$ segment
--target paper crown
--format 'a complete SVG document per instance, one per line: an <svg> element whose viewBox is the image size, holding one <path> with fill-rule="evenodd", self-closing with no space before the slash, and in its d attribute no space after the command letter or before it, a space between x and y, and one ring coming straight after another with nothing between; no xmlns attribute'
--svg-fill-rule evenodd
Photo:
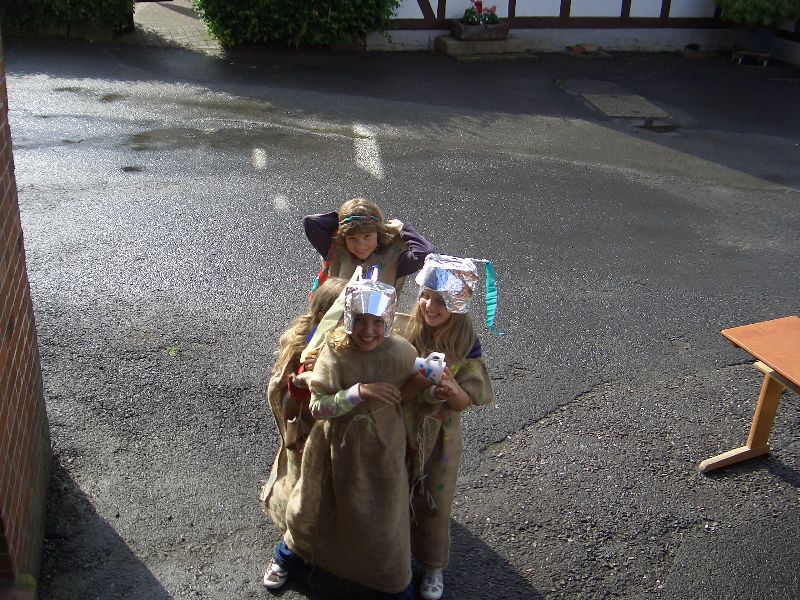
<svg viewBox="0 0 800 600"><path fill-rule="evenodd" d="M436 254L429 254L426 258L422 269L417 275L415 280L421 287L430 289L441 295L447 309L450 313L466 313L469 309L470 301L479 281L478 269L473 259Z"/></svg>
<svg viewBox="0 0 800 600"><path fill-rule="evenodd" d="M368 314L383 318L385 326L384 337L388 337L391 332L395 313L396 295L395 288L374 279L370 279L353 281L347 285L345 292L344 326L347 334L352 334L355 315L362 314ZM376 271L374 277L378 276Z"/></svg>

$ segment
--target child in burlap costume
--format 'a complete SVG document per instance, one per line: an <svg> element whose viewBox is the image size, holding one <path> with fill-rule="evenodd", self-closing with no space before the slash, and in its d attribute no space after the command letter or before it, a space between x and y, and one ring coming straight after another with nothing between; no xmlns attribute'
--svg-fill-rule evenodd
<svg viewBox="0 0 800 600"><path fill-rule="evenodd" d="M430 254L416 280L421 287L418 302L401 332L415 347L421 357L433 352L445 353L447 366L440 384L435 386L419 376L415 377L413 386L406 386L404 393L419 392L414 400L403 403L408 439L412 497L411 543L413 555L423 564L424 569L419 596L425 600L438 600L443 594L443 569L448 565L450 540L450 518L462 448L461 412L469 407L494 403L494 396L489 375L482 359L481 347L467 311L470 300L478 280L475 264L472 260Z"/></svg>
<svg viewBox="0 0 800 600"><path fill-rule="evenodd" d="M347 284L343 326L332 332L320 353L310 378L312 415L318 420L306 442L300 479L292 492L286 512L286 531L265 576L277 584L267 586L274 589L285 581L291 567L286 557L297 556L338 576L377 590L387 597L408 594L412 597L409 528L409 487L406 466L406 440L400 389L411 376L416 355L414 347L401 337L390 335L396 297L394 288L378 281L364 281Z"/></svg>
<svg viewBox="0 0 800 600"><path fill-rule="evenodd" d="M337 212L309 215L303 218L304 230L310 242L322 257L322 268L312 289L323 282L328 277L338 277L349 279L359 265L366 274L372 266L378 267L378 280L400 289L405 276L420 270L427 254L434 251L433 245L410 225L396 220L385 222L382 213L376 204L364 198L354 198L345 202Z"/></svg>
<svg viewBox="0 0 800 600"><path fill-rule="evenodd" d="M295 318L288 329L281 335L277 352L278 356L268 384L268 401L280 435L281 443L271 469L269 479L262 488L260 498L263 509L283 533L286 529L285 514L289 496L300 475L302 453L306 436L315 422L309 409L310 393L299 374L312 371L318 353L312 353L301 365L300 356L324 314L333 304L348 281L338 278L330 278L310 295L308 312Z"/></svg>

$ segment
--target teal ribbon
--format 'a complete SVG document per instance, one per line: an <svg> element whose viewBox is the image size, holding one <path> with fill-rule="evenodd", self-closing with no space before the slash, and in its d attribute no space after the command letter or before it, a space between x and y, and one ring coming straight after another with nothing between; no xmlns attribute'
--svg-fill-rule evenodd
<svg viewBox="0 0 800 600"><path fill-rule="evenodd" d="M353 222L362 222L368 220L376 222L380 222L379 218L373 215L352 215L342 220L339 221L339 226Z"/></svg>
<svg viewBox="0 0 800 600"><path fill-rule="evenodd" d="M486 309L487 327L494 333L500 336L505 335L505 333L497 330L494 325L494 321L497 308L497 301L498 293L496 283L496 275L492 263L486 259L485 263L486 277Z"/></svg>

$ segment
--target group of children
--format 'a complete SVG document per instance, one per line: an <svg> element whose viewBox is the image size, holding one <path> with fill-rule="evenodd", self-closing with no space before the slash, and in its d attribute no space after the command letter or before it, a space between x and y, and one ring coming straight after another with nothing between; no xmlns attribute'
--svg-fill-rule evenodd
<svg viewBox="0 0 800 600"><path fill-rule="evenodd" d="M474 260L436 254L431 244L408 224L385 220L377 206L364 198L347 200L338 212L304 217L303 224L310 242L324 259L310 296L308 313L297 317L282 336L267 393L282 442L261 496L263 508L283 533L265 573L264 586L275 591L283 586L292 572L306 564L317 565L338 576L374 589L385 598L414 598L411 563L412 553L424 567L418 595L425 600L437 600L443 596L443 571L449 559L449 523L462 446L460 413L471 405L490 404L494 398L477 335L467 312L480 276ZM420 295L410 315L396 314L397 288L415 271ZM433 352L444 353L446 366L438 378L414 369L416 360Z"/></svg>

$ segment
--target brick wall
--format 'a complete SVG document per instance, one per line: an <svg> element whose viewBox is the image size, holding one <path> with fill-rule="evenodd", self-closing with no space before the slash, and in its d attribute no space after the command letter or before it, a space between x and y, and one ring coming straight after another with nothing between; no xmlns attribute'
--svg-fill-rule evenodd
<svg viewBox="0 0 800 600"><path fill-rule="evenodd" d="M8 122L8 103L2 40L0 35L0 598L6 592L18 596L14 589L34 587L38 572L44 528L44 510L49 474L49 432L42 391L41 375L33 310L27 273L14 170L11 135Z"/></svg>

